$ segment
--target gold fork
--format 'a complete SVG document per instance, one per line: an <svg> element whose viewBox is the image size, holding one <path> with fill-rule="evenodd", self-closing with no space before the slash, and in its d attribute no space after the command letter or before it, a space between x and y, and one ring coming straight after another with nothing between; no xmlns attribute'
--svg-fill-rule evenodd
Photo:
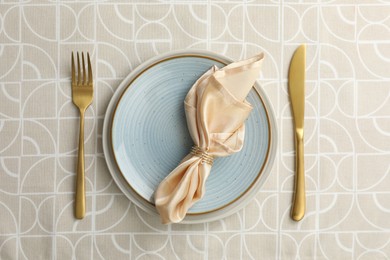
<svg viewBox="0 0 390 260"><path fill-rule="evenodd" d="M76 185L75 208L75 214L76 218L81 219L85 216L85 198L84 155L84 115L86 110L92 102L93 98L93 81L92 70L89 53L87 53L87 62L88 72L86 72L85 65L84 57L84 53L81 54L82 58L82 74L80 63L79 54L77 51L77 79L76 74L74 56L72 51L72 69L72 79L71 83L72 89L72 100L74 104L78 107L80 114L80 121L79 144L78 157L77 174Z"/></svg>

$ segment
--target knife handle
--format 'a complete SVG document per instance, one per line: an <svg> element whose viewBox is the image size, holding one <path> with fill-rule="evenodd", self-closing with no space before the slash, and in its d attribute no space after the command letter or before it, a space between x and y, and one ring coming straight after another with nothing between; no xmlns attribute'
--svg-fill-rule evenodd
<svg viewBox="0 0 390 260"><path fill-rule="evenodd" d="M291 214L292 219L296 221L300 221L303 217L305 213L306 203L305 186L304 163L304 150L303 131L297 131L295 137L296 161L296 169L294 194L293 201L293 205L292 209Z"/></svg>

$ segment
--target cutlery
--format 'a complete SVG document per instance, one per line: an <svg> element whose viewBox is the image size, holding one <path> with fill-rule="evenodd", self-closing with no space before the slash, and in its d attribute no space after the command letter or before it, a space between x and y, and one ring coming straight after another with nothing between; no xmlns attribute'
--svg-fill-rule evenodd
<svg viewBox="0 0 390 260"><path fill-rule="evenodd" d="M304 217L306 205L305 188L304 161L304 120L305 98L305 71L306 47L304 44L298 47L293 56L290 64L288 76L288 84L289 94L291 102L294 125L295 136L296 164L295 184L294 187L293 204L291 214L292 220L299 221Z"/></svg>
<svg viewBox="0 0 390 260"><path fill-rule="evenodd" d="M92 70L89 53L87 53L87 63L88 71L86 71L84 57L84 53L81 53L82 65L82 73L80 62L79 54L77 51L77 77L76 72L74 56L72 51L71 62L72 60L71 69L71 74L72 100L75 105L79 110L80 114L80 125L79 140L78 159L77 170L76 185L75 208L75 217L78 219L82 219L85 215L85 190L84 147L84 118L85 112L92 102L93 98L93 81Z"/></svg>

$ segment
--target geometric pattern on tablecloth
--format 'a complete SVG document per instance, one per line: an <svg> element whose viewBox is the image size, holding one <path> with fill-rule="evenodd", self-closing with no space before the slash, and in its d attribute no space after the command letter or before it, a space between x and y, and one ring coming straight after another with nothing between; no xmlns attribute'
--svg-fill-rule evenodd
<svg viewBox="0 0 390 260"><path fill-rule="evenodd" d="M389 258L390 162L390 5L387 1L312 0L299 2L273 0L233 1L133 1L129 3L118 1L11 1L0 3L0 259L125 259L242 259L275 258L328 259ZM139 210L119 191L109 174L102 151L102 124L108 102L122 79L139 64L151 57L168 51L187 48L210 50L239 61L263 50L266 59L260 81L272 104L279 128L279 148L272 173L254 201L238 213L216 222L194 225L161 225L158 219ZM307 212L303 221L296 223L289 219L294 167L292 125L286 79L289 61L295 48L302 42L307 43L307 85L305 158L307 191ZM86 115L86 142L87 214L83 222L73 219L74 175L76 161L78 114L70 99L70 54L71 50L90 51L95 77L95 100Z"/></svg>

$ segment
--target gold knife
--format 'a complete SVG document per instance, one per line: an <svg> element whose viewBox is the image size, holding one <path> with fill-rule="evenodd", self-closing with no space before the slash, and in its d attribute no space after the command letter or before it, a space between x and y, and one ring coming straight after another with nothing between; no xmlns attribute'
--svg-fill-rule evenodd
<svg viewBox="0 0 390 260"><path fill-rule="evenodd" d="M304 217L306 205L305 188L304 161L304 121L305 99L305 73L306 51L306 47L304 44L298 47L293 56L290 64L288 76L288 86L292 109L292 113L294 122L295 136L296 164L296 170L294 190L293 203L291 214L292 220L299 221Z"/></svg>

